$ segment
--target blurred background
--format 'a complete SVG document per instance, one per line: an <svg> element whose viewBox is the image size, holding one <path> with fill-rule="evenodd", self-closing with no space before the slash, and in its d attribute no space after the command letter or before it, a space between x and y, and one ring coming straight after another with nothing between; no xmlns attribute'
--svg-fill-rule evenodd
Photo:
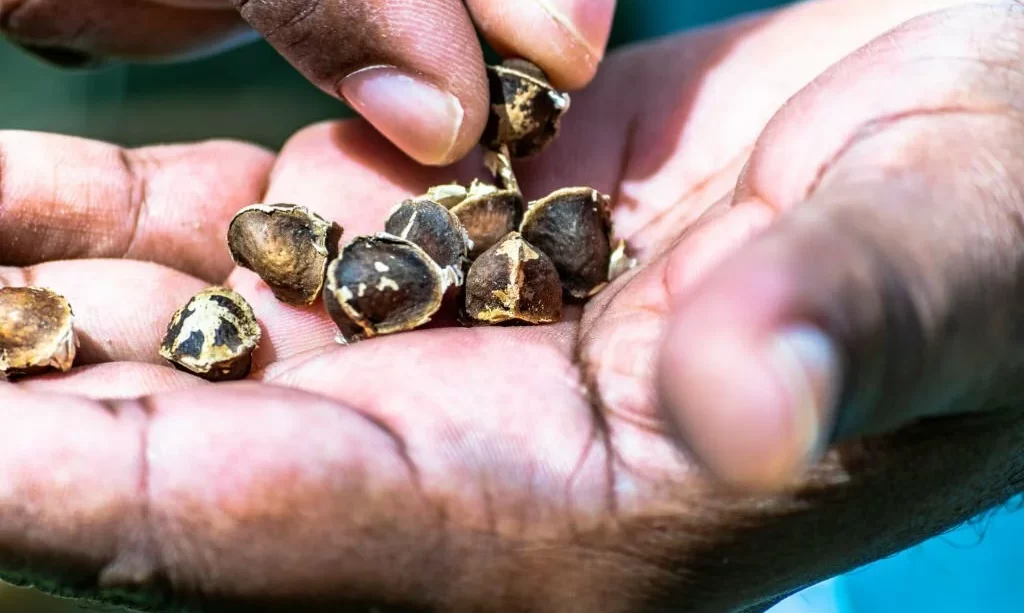
<svg viewBox="0 0 1024 613"><path fill-rule="evenodd" d="M267 45L257 42L217 56L184 64L153 66L114 66L86 73L66 72L44 64L0 41L0 129L23 129L74 134L131 146L167 141L186 141L216 137L245 139L276 150L297 129L317 121L347 116L348 110L310 85ZM770 613L1018 613L1024 609L1024 515L1016 504L1006 506L955 530L886 559L804 590L776 606ZM746 11L758 10L788 3L770 0L719 0L715 3L692 0L620 0L612 38L613 47L714 21ZM0 586L0 613L75 613L118 610L92 606L85 608L25 589Z"/></svg>

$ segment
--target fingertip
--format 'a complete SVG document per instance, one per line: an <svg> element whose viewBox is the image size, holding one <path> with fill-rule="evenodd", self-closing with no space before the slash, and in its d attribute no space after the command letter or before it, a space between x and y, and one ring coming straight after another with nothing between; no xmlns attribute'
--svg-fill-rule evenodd
<svg viewBox="0 0 1024 613"><path fill-rule="evenodd" d="M586 86L594 77L603 58L610 34L615 10L615 0L529 0L513 3L499 3L482 0L470 0L468 4L482 32L494 48L505 55L525 58L538 65L546 74L554 86L561 89L576 90Z"/></svg>
<svg viewBox="0 0 1024 613"><path fill-rule="evenodd" d="M820 457L828 442L842 362L835 344L822 330L808 323L790 323L780 318L786 301L781 294L772 296L772 282L758 288L744 287L741 274L706 284L680 309L670 325L664 341L658 375L661 400L665 416L681 443L713 478L727 486L747 492L776 491L787 486Z"/></svg>

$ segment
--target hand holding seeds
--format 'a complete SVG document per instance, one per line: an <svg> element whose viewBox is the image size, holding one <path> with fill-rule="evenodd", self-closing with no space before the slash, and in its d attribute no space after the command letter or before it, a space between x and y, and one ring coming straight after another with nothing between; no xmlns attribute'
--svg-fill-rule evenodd
<svg viewBox="0 0 1024 613"><path fill-rule="evenodd" d="M1013 112L1022 85L1005 76L1024 40L1024 14L1018 8L971 5L892 30L796 94L828 62L830 37L801 37L815 16L840 6L829 1L756 18L618 54L595 89L576 95L547 168L497 151L484 168L429 169L413 164L360 121L312 125L273 158L235 143L126 150L81 139L0 131L0 281L51 290L57 317L29 316L37 332L21 365L59 364L68 338L63 302L74 310L75 368L0 382L0 575L69 594L164 608L330 612L353 610L654 612L688 606L707 612L754 610L791 591L947 530L1021 492L1020 348L1024 259L1019 229L1024 143ZM260 214L247 219L246 268L234 267L223 241L232 215L255 202L295 203L347 228L346 250L321 261L315 221ZM239 375L249 346L232 338L250 320L215 300L224 286L245 297L260 329L247 381L208 384L182 364L172 369L157 351L165 339L181 361L198 351L214 377ZM643 264L604 290L592 264L596 245L559 253L554 247L602 230L602 194L616 194L606 265L617 272L630 260L617 236L627 237ZM320 295L309 307L274 297L316 293L318 282L288 272L326 267ZM334 346L338 326L324 313L325 289L345 300L334 309L354 344ZM274 243L307 245L266 266L253 257ZM845 440L871 433L820 454L831 433ZM3 308L24 318L23 295ZM125 215L145 193L145 216ZM444 327L457 312L473 328ZM934 50L951 48L968 57L936 58ZM145 176L125 175L125 160L136 163ZM745 489L725 493L712 475ZM179 308L181 327L169 335L167 325ZM859 28L881 12L860 10ZM515 196L487 203L487 195L503 191ZM399 276L385 258L409 264ZM461 249L452 215L466 232Z"/></svg>
<svg viewBox="0 0 1024 613"><path fill-rule="evenodd" d="M455 183L432 186L423 195L397 204L376 236L356 237L330 261L342 229L296 205L258 205L241 210L232 223L227 242L235 261L257 273L282 301L310 305L323 288L323 303L340 330L339 340L347 342L412 330L427 324L455 299L462 321L468 325L545 324L559 321L563 300L587 300L632 265L622 242L614 248L607 196L587 187L568 187L527 203L513 172L512 161L539 154L557 137L561 119L570 107L569 95L555 90L538 67L518 58L490 68L492 111L482 142L496 186L476 179L467 186Z"/></svg>

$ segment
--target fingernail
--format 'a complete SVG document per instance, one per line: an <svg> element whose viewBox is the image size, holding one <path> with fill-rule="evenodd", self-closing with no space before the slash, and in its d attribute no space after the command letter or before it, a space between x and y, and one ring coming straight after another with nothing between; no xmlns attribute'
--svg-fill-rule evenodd
<svg viewBox="0 0 1024 613"><path fill-rule="evenodd" d="M609 37L615 9L615 0L533 0L538 4L565 30L582 45L599 61L602 57Z"/></svg>
<svg viewBox="0 0 1024 613"><path fill-rule="evenodd" d="M839 353L834 342L823 332L815 327L807 325L796 325L785 329L775 336L771 349L771 358L775 372L784 388L792 414L793 432L793 448L804 466L817 462L824 452L827 444L841 372Z"/></svg>
<svg viewBox="0 0 1024 613"><path fill-rule="evenodd" d="M457 98L420 78L392 66L373 66L352 73L342 81L339 93L358 113L393 143L421 164L440 165L448 163L463 121L464 111Z"/></svg>

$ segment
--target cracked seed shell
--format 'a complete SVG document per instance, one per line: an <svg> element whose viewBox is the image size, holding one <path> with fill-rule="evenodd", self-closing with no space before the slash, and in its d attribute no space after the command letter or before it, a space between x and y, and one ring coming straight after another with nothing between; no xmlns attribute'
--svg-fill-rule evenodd
<svg viewBox="0 0 1024 613"><path fill-rule="evenodd" d="M529 158L543 151L557 136L561 119L570 107L570 96L553 88L545 74L535 65L523 59L510 59L498 65L487 66L490 91L490 114L480 142L487 148L495 152L505 145L511 158Z"/></svg>
<svg viewBox="0 0 1024 613"><path fill-rule="evenodd" d="M529 243L517 232L511 232L476 259L469 270L466 283L465 314L471 321L486 324L499 324L509 322L540 324L557 322L561 317L563 292L558 273L552 261L541 251Z"/></svg>
<svg viewBox="0 0 1024 613"><path fill-rule="evenodd" d="M548 256L558 270L565 290L573 298L584 299L596 294L608 281L611 250L611 226L608 208L608 197L591 188L574 187L558 190L539 200L531 202L524 216L520 231L525 239Z"/></svg>
<svg viewBox="0 0 1024 613"><path fill-rule="evenodd" d="M371 236L358 237L342 249L338 258L329 265L324 294L325 307L347 342L411 330L426 324L441 306L445 293L455 282L453 271L441 268L423 249L410 241L384 232Z"/></svg>
<svg viewBox="0 0 1024 613"><path fill-rule="evenodd" d="M385 223L385 233L407 240L417 245L439 266L444 269L450 269L455 275L456 285L461 285L463 264L470 246L467 234L458 218L444 206L427 199L408 199L399 204L389 216Z"/></svg>
<svg viewBox="0 0 1024 613"><path fill-rule="evenodd" d="M231 289L223 287L210 287L196 294L180 309L172 317L159 350L160 355L178 369L211 381L225 381L243 379L249 375L252 363L251 355L261 341L261 331L251 307L241 295Z"/></svg>
<svg viewBox="0 0 1024 613"><path fill-rule="evenodd" d="M227 242L231 256L235 263L256 273L269 286L277 300L297 306L314 304L322 289L328 262L336 256L342 229L338 225L328 221L304 207L291 204L259 204L243 208L235 216L229 226Z"/></svg>
<svg viewBox="0 0 1024 613"><path fill-rule="evenodd" d="M465 198L451 207L451 211L459 220L465 229L472 244L468 257L474 260L508 234L517 230L522 217L522 212L525 207L520 192L502 189L490 184L474 181L471 185Z"/></svg>
<svg viewBox="0 0 1024 613"><path fill-rule="evenodd" d="M78 341L74 328L74 314L68 301L62 296L46 288L32 287L0 287L0 379L30 376L53 372L66 372L72 367L78 349Z"/></svg>

